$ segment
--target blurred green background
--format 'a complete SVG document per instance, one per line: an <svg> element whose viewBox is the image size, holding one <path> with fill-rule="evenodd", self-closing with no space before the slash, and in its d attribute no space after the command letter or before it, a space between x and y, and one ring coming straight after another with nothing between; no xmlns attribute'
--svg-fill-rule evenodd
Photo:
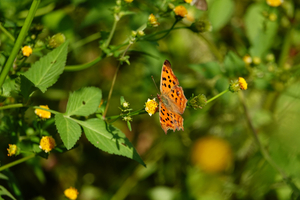
<svg viewBox="0 0 300 200"><path fill-rule="evenodd" d="M300 192L284 181L280 173L265 160L257 144L246 116L248 111L251 124L256 131L259 139L275 163L290 179L296 186L300 187L300 131L300 87L299 80L300 58L300 1L285 1L280 7L271 7L263 0L208 0L208 11L202 11L183 1L162 0L135 0L131 3L122 2L123 9L134 13L123 17L118 23L111 44L116 46L121 44L131 36L131 32L146 23L150 14L155 14L160 24L157 28L147 27L144 31L146 36L159 31L170 29L175 20L173 10L167 11L174 5L185 5L190 16L178 23L175 27L188 27L197 20L209 21L212 27L211 32L197 33L185 28L172 30L169 35L158 41L138 41L131 46L128 52L130 64L123 64L118 73L107 116L120 115L120 97L124 96L134 111L143 108L148 98L154 98L158 93L151 77L159 84L162 65L165 59L169 60L188 100L193 95L205 94L208 99L228 88L230 81L243 76L248 83L248 90L237 93L227 93L201 109L187 108L184 114L184 131L164 133L160 126L158 113L151 117L147 114L135 116L131 122L132 131L128 130L127 123L121 119L112 124L122 130L133 144L146 164L146 168L127 158L108 154L96 148L82 135L76 148L62 154L53 152L48 159L35 158L6 170L4 174L9 177L9 180L0 179L0 184L10 191L17 199L64 199L63 191L70 186L78 188L80 199L144 199L155 200L188 199L211 200L234 199L299 199ZM111 30L114 18L113 11L115 1L72 0L68 1L42 0L28 35L32 34L38 25L43 27L38 39L46 44L48 38L57 33L63 33L70 42L67 65L78 65L92 61L102 53L99 44L104 33ZM47 105L54 110L65 112L69 92L88 86L99 87L103 93L103 99L106 101L119 60L111 56L84 70L63 73L55 84L44 93L35 93L31 101L35 105ZM16 38L26 17L32 1L26 0L0 0L0 21ZM0 156L1 165L14 161L16 157L7 157L6 147L13 142L3 127L7 121L2 113L0 140L1 149ZM0 32L1 54L0 60L3 64L3 57L8 56L13 46L4 33ZM45 51L34 51L25 64L34 63ZM32 129L35 118L33 111L28 111L29 115L28 130ZM57 132L52 125L46 130L59 139ZM83 45L80 43L93 34L97 38ZM248 54L252 59L252 63L245 63L242 58ZM13 115L17 111L13 110L8 111ZM162 11L168 14L162 16Z"/></svg>

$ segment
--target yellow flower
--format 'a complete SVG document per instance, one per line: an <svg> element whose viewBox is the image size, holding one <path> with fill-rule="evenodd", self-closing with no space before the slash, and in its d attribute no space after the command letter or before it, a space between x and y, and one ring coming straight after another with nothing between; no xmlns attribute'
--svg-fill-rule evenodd
<svg viewBox="0 0 300 200"><path fill-rule="evenodd" d="M244 78L240 77L239 77L238 81L241 89L244 90L248 89L247 88L247 83Z"/></svg>
<svg viewBox="0 0 300 200"><path fill-rule="evenodd" d="M41 140L40 141L40 145L39 147L47 153L51 151L56 145L55 140L50 136L43 136Z"/></svg>
<svg viewBox="0 0 300 200"><path fill-rule="evenodd" d="M150 14L148 18L148 20L151 26L156 27L159 25L159 24L156 18L153 14Z"/></svg>
<svg viewBox="0 0 300 200"><path fill-rule="evenodd" d="M205 137L197 140L194 145L192 152L191 158L194 165L209 173L215 173L223 171L229 168L232 164L233 158L231 149L229 144L224 140L223 139L210 136Z"/></svg>
<svg viewBox="0 0 300 200"><path fill-rule="evenodd" d="M178 7L177 5L174 9L175 14L178 16L182 17L186 17L188 13L186 8L184 6L180 5Z"/></svg>
<svg viewBox="0 0 300 200"><path fill-rule="evenodd" d="M125 2L130 3L134 0L125 0Z"/></svg>
<svg viewBox="0 0 300 200"><path fill-rule="evenodd" d="M10 156L16 155L18 148L15 144L9 144L9 148L7 149L8 153L7 155Z"/></svg>
<svg viewBox="0 0 300 200"><path fill-rule="evenodd" d="M186 3L192 3L192 0L185 0Z"/></svg>
<svg viewBox="0 0 300 200"><path fill-rule="evenodd" d="M283 0L266 0L267 4L273 7L277 7L281 5L283 2Z"/></svg>
<svg viewBox="0 0 300 200"><path fill-rule="evenodd" d="M35 109L35 114L39 116L40 118L47 119L51 118L51 113L48 111L47 111L40 109ZM39 107L47 109L49 109L48 105L40 105Z"/></svg>
<svg viewBox="0 0 300 200"><path fill-rule="evenodd" d="M148 99L146 103L145 109L148 113L151 117L157 110L158 104L155 100L155 98L152 100Z"/></svg>
<svg viewBox="0 0 300 200"><path fill-rule="evenodd" d="M32 53L32 48L29 46L24 46L22 49L23 56L29 57Z"/></svg>
<svg viewBox="0 0 300 200"><path fill-rule="evenodd" d="M69 199L72 200L76 200L79 193L78 192L76 188L71 187L69 188L64 191L65 196Z"/></svg>
<svg viewBox="0 0 300 200"><path fill-rule="evenodd" d="M251 56L247 55L246 55L243 57L243 61L248 65L250 65L252 63L252 59Z"/></svg>
<svg viewBox="0 0 300 200"><path fill-rule="evenodd" d="M259 65L261 63L261 59L260 58L255 56L254 58L253 56L253 62L255 65Z"/></svg>

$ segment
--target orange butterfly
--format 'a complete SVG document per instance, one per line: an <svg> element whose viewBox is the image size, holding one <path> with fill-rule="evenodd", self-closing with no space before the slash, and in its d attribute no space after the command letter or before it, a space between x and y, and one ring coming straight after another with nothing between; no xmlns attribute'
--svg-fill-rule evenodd
<svg viewBox="0 0 300 200"><path fill-rule="evenodd" d="M166 134L168 129L175 131L176 129L179 130L181 129L184 130L183 123L183 119L180 114L184 113L186 106L187 100L184 94L183 88L179 86L179 82L177 78L174 74L172 70L170 62L166 59L162 68L160 88L161 95L157 94L159 101L159 109L160 123L162 128Z"/></svg>

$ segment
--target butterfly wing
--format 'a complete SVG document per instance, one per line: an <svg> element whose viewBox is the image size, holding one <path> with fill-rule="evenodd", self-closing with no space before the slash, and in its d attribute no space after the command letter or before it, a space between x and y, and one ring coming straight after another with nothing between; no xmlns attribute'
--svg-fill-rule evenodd
<svg viewBox="0 0 300 200"><path fill-rule="evenodd" d="M159 113L161 126L165 133L166 135L168 129L174 130L173 131L174 133L177 128L178 132L180 129L184 130L183 123L183 118L178 114L168 109L167 108L162 101L160 101L159 108Z"/></svg>
<svg viewBox="0 0 300 200"><path fill-rule="evenodd" d="M184 94L183 89L179 86L179 82L172 69L171 66L170 62L166 59L165 61L162 68L161 79L160 89L163 99L167 99L168 101L164 103L166 103L168 108L171 107L171 109L178 113L182 114L184 111L186 106L187 100Z"/></svg>
<svg viewBox="0 0 300 200"><path fill-rule="evenodd" d="M176 85L179 85L179 82L177 78L174 74L172 70L170 62L167 60L166 59L163 65L161 75L160 90L161 94L168 94L171 90L172 87Z"/></svg>

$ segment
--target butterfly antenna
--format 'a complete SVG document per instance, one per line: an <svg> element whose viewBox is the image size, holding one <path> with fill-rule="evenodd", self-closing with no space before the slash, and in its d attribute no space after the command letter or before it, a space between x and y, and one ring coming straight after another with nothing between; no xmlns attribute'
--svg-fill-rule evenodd
<svg viewBox="0 0 300 200"><path fill-rule="evenodd" d="M152 79L156 88L159 94L159 90L156 84L153 76L151 76Z"/></svg>

